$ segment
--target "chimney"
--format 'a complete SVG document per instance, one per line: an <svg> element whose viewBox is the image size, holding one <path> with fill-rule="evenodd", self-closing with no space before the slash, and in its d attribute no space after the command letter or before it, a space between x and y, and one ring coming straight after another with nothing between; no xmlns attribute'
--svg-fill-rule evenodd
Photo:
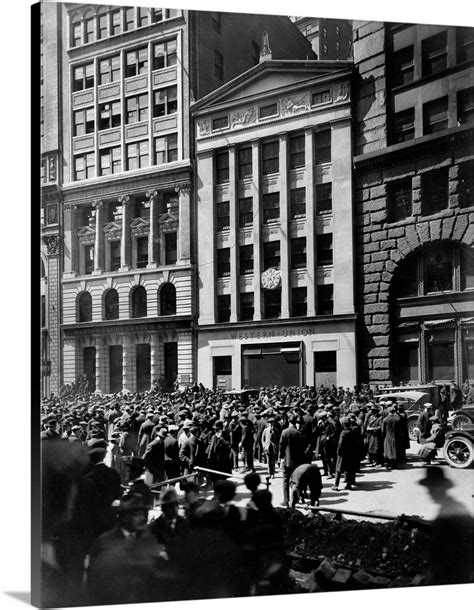
<svg viewBox="0 0 474 610"><path fill-rule="evenodd" d="M264 31L263 33L262 40L262 49L260 53L259 62L267 61L272 59L272 53L269 45L269 41L268 32Z"/></svg>

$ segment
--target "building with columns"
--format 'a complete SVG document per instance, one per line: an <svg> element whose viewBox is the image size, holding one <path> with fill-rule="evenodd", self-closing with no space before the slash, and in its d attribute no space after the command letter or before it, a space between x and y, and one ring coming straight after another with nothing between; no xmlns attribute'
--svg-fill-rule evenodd
<svg viewBox="0 0 474 610"><path fill-rule="evenodd" d="M354 163L357 307L359 312L359 380L372 383L424 383L433 381L440 384L474 379L474 89L474 28L398 23L354 22L354 62L359 76L354 94Z"/></svg>
<svg viewBox="0 0 474 610"><path fill-rule="evenodd" d="M334 384L346 386L356 384L356 321L354 305L351 90L352 63L347 61L284 61L273 59L270 47L278 42L267 36L259 64L192 105L196 126L196 174L198 307L198 379L207 386L234 389L269 385Z"/></svg>
<svg viewBox="0 0 474 610"><path fill-rule="evenodd" d="M45 70L45 85L56 89L46 110L58 125L43 150L43 157L54 154L56 172L49 199L44 196L45 217L50 220L46 206L54 195L57 206L57 227L48 226L47 256L57 259L58 270L54 280L59 302L57 348L62 368L58 377L58 387L86 376L91 390L102 393L147 390L157 380L169 390L177 381L184 386L196 378L194 318L197 304L194 299L193 236L193 139L189 111L190 103L258 63L262 31L269 31L280 40L280 57L312 57L311 45L287 17L196 12L186 10L74 4L45 4L42 10L46 49L56 51L56 60L50 59ZM53 309L47 303L50 328ZM52 173L45 176L49 184L53 182Z"/></svg>

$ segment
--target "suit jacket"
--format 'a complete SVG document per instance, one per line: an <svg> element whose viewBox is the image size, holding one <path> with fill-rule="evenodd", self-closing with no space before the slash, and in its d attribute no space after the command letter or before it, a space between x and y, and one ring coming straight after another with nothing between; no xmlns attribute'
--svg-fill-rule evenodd
<svg viewBox="0 0 474 610"><path fill-rule="evenodd" d="M229 442L225 438L214 435L211 439L207 453L208 461L208 467L218 471L230 473L232 472L232 468L231 447Z"/></svg>
<svg viewBox="0 0 474 610"><path fill-rule="evenodd" d="M122 495L121 479L119 473L114 469L109 467L102 463L94 465L90 471L85 477L93 482L96 491L95 498L95 533L99 534L112 527L115 521L115 516L111 507L112 502L117 499Z"/></svg>
<svg viewBox="0 0 474 610"><path fill-rule="evenodd" d="M284 462L284 468L295 468L304 462L304 441L302 435L294 426L291 425L281 433L279 451L280 457Z"/></svg>
<svg viewBox="0 0 474 610"><path fill-rule="evenodd" d="M196 450L196 439L193 435L185 438L183 442L179 451L179 457L180 461L183 465L185 470L185 475L192 471L194 465Z"/></svg>
<svg viewBox="0 0 474 610"><path fill-rule="evenodd" d="M161 437L158 437L150 443L143 457L146 467L154 477L159 477L163 475L164 471L164 462L165 456L164 447L164 443Z"/></svg>

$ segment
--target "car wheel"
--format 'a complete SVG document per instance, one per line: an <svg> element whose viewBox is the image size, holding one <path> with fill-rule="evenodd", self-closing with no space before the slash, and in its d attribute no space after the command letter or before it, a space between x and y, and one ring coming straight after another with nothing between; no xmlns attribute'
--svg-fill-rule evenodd
<svg viewBox="0 0 474 610"><path fill-rule="evenodd" d="M451 425L454 430L460 430L465 427L463 426L469 425L473 423L469 417L470 416L468 416L464 414L458 414L453 417Z"/></svg>
<svg viewBox="0 0 474 610"><path fill-rule="evenodd" d="M410 440L415 441L417 441L418 437L418 429L417 422L418 418L416 416L415 418L409 419L408 422L408 432Z"/></svg>
<svg viewBox="0 0 474 610"><path fill-rule="evenodd" d="M474 457L474 449L471 441L463 437L458 437L454 436L447 441L444 447L444 455L446 460L449 465L455 468L467 468L472 464Z"/></svg>

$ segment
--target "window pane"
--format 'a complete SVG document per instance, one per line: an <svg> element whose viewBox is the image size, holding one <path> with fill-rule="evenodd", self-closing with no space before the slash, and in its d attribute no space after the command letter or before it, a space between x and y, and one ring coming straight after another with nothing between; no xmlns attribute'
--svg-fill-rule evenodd
<svg viewBox="0 0 474 610"><path fill-rule="evenodd" d="M441 380L446 381L455 378L454 371L454 342L438 343L437 342L428 344L428 366L429 372L428 376L430 380L439 381Z"/></svg>
<svg viewBox="0 0 474 610"><path fill-rule="evenodd" d="M399 343L397 347L398 377L400 381L407 382L419 381L419 369L418 346L418 342L407 342L405 343Z"/></svg>
<svg viewBox="0 0 474 610"><path fill-rule="evenodd" d="M425 253L425 293L441 292L453 290L453 258L452 251L440 249Z"/></svg>

